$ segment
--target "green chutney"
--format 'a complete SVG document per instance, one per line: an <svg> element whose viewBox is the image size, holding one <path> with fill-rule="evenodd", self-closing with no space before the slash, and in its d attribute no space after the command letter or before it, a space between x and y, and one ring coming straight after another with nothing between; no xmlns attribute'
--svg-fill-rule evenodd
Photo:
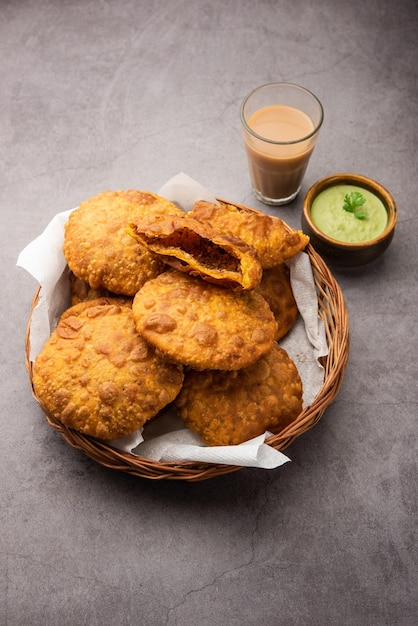
<svg viewBox="0 0 418 626"><path fill-rule="evenodd" d="M384 204L376 195L364 188L353 185L335 185L325 189L316 196L311 207L311 218L318 229L328 236L336 240L347 243L362 243L372 240L384 231L388 222L388 214ZM360 192L366 201L361 207L367 214L366 219L357 219L354 214L343 209L345 195L353 192Z"/></svg>

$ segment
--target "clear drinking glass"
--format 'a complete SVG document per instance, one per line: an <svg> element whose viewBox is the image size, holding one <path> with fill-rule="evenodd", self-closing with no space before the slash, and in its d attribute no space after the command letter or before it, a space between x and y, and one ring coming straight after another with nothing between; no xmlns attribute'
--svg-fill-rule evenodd
<svg viewBox="0 0 418 626"><path fill-rule="evenodd" d="M324 117L322 104L314 94L299 85L288 83L269 83L256 88L247 95L242 103L240 113L252 187L258 199L269 205L281 205L291 202L298 194L311 155L314 149Z"/></svg>

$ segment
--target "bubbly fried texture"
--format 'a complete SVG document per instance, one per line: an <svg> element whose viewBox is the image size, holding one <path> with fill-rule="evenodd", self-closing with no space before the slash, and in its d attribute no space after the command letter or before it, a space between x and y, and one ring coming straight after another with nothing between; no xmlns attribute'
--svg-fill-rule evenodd
<svg viewBox="0 0 418 626"><path fill-rule="evenodd" d="M290 229L280 218L274 217L248 207L240 207L222 202L215 204L204 201L197 201L189 215L204 222L209 223L226 234L235 236L240 238L257 250L258 256L263 269L272 267L282 263L304 249L309 241L309 237L300 231Z"/></svg>
<svg viewBox="0 0 418 626"><path fill-rule="evenodd" d="M87 200L71 213L65 228L63 250L68 266L77 277L88 282L92 289L105 289L113 293L133 296L146 281L158 275L164 268L164 264L143 245L131 237L126 231L128 223L140 215L154 213L160 214L182 212L176 205L157 195L146 191L129 190L125 191L105 191Z"/></svg>
<svg viewBox="0 0 418 626"><path fill-rule="evenodd" d="M41 405L61 423L82 433L105 440L117 439L127 436L139 428L175 398L181 388L183 380L183 367L162 361L154 349L137 333L128 299L103 298L78 304L65 311L61 317L57 327L34 362L33 369L33 382L35 393Z"/></svg>
<svg viewBox="0 0 418 626"><path fill-rule="evenodd" d="M239 444L263 433L267 430L278 433L298 417L302 409L302 383L295 365L285 351L274 342L269 352L249 367L234 372L204 371L186 371L183 387L175 402L176 409L189 428L198 433L209 446Z"/></svg>
<svg viewBox="0 0 418 626"><path fill-rule="evenodd" d="M235 292L170 269L156 278L147 282L135 296L132 307L135 321L140 334L166 356L174 361L200 369L210 369L233 370L248 366L269 350L274 336L277 330L277 324L268 304L260 294L253 291Z"/></svg>
<svg viewBox="0 0 418 626"><path fill-rule="evenodd" d="M141 217L129 225L129 230L137 240L146 245L149 250L161 256L164 262L178 270L233 289L251 290L260 283L262 272L261 266L254 248L235 236L226 236L213 227L208 223L203 223L185 214L168 216L151 215Z"/></svg>
<svg viewBox="0 0 418 626"><path fill-rule="evenodd" d="M262 295L268 303L277 321L278 327L275 339L277 341L286 335L292 328L296 320L298 313L298 308L293 293L290 280L290 271L286 264L281 264L271 268L264 270L261 282L257 289Z"/></svg>
<svg viewBox="0 0 418 626"><path fill-rule="evenodd" d="M70 282L70 297L71 305L79 304L79 303L96 299L103 297L116 296L112 294L107 290L103 288L96 289L92 289L87 281L80 279L70 272L69 278Z"/></svg>

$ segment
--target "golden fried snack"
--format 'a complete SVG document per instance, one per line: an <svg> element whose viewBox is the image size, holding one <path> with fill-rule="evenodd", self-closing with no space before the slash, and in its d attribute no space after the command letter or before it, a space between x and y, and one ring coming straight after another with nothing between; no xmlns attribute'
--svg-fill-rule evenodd
<svg viewBox="0 0 418 626"><path fill-rule="evenodd" d="M146 283L136 295L133 302L133 314L139 333L160 351L165 356L174 361L200 369L210 369L233 370L248 366L269 350L277 328L277 324L268 304L260 294L254 291L232 291L171 269Z"/></svg>
<svg viewBox="0 0 418 626"><path fill-rule="evenodd" d="M143 245L126 233L127 224L142 214L158 213L158 214L182 212L176 205L157 195L146 191L129 190L127 191L105 191L87 200L71 213L65 228L63 251L69 267L77 277L88 282L92 289L106 289L113 293L133 296L147 280L156 276L165 268L162 262Z"/></svg>
<svg viewBox="0 0 418 626"><path fill-rule="evenodd" d="M139 241L147 246L149 250L159 255L164 262L179 271L199 276L205 280L233 289L251 290L260 283L262 271L255 249L236 237L224 235L208 223L203 223L185 214L183 215L161 216L157 215L143 216L129 225L128 231Z"/></svg>
<svg viewBox="0 0 418 626"><path fill-rule="evenodd" d="M123 438L139 428L175 398L182 386L183 375L182 367L164 362L150 345L137 333L128 299L103 298L78 304L64 312L55 330L33 364L33 384L36 395L44 409L65 425L87 435L106 440Z"/></svg>
<svg viewBox="0 0 418 626"><path fill-rule="evenodd" d="M79 303L92 300L103 297L116 296L112 294L107 290L103 288L96 289L92 289L87 281L80 279L70 272L69 278L70 284L70 301L72 306Z"/></svg>
<svg viewBox="0 0 418 626"><path fill-rule="evenodd" d="M276 342L286 335L294 325L298 314L298 308L293 293L290 281L290 271L286 264L283 263L272 268L265 269L258 290L268 303L274 315L278 325L278 329L275 338Z"/></svg>
<svg viewBox="0 0 418 626"><path fill-rule="evenodd" d="M189 428L198 433L208 446L240 444L267 431L279 432L298 417L302 409L302 383L295 365L285 351L274 342L269 352L252 365L239 371L229 372L191 370L186 372L183 387L175 402L175 407Z"/></svg>
<svg viewBox="0 0 418 626"><path fill-rule="evenodd" d="M272 267L282 263L304 249L310 238L301 231L291 230L280 218L270 216L255 209L247 207L240 207L222 202L215 204L204 201L199 201L195 203L193 210L187 215L208 223L226 234L238 237L256 249L263 269Z"/></svg>

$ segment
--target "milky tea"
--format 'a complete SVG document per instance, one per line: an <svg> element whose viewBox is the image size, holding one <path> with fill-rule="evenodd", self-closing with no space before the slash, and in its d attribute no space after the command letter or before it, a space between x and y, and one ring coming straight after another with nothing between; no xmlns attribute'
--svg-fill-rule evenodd
<svg viewBox="0 0 418 626"><path fill-rule="evenodd" d="M273 83L254 90L244 101L241 108L241 117L250 175L255 195L266 204L278 205L288 203L297 196L322 123L323 115L322 106L313 94L296 85L281 83Z"/></svg>

